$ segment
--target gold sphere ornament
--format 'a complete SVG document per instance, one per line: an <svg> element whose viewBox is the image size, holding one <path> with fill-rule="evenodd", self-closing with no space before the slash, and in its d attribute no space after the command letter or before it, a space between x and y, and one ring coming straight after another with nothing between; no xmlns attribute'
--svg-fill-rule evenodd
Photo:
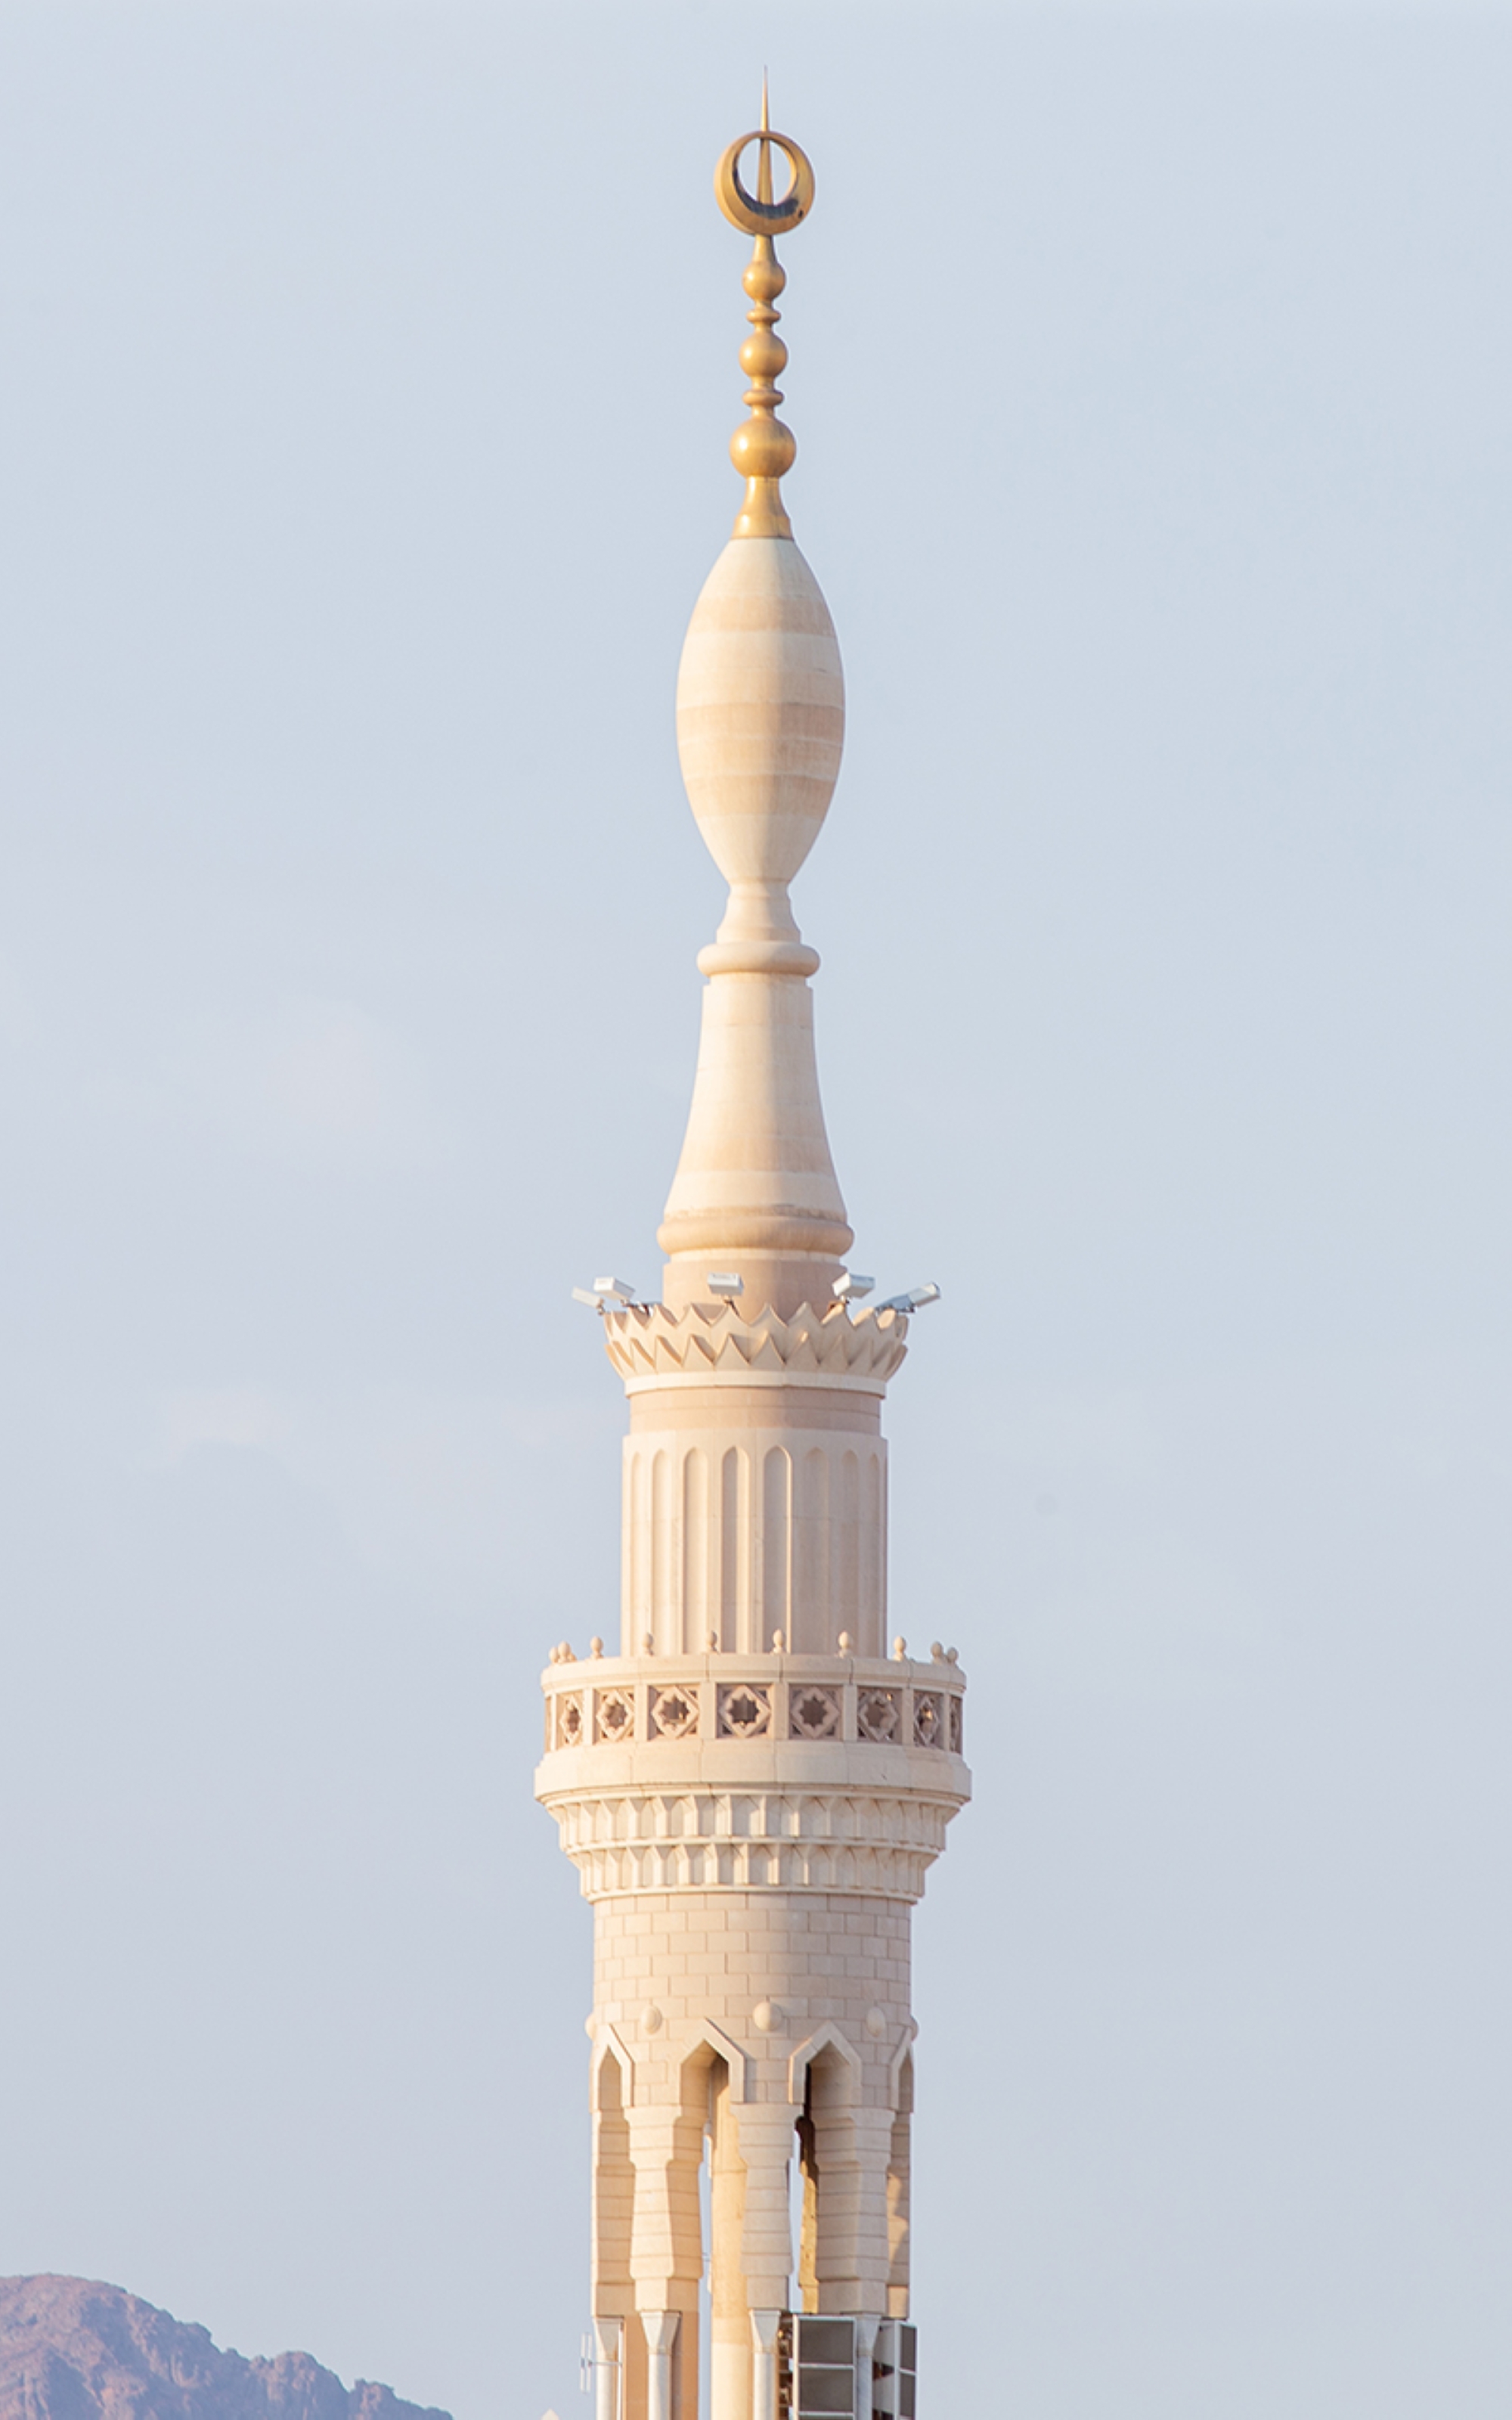
<svg viewBox="0 0 1512 2420"><path fill-rule="evenodd" d="M792 466L796 455L796 441L785 425L777 419L752 416L736 430L730 441L731 458L735 470L747 478L779 480Z"/></svg>

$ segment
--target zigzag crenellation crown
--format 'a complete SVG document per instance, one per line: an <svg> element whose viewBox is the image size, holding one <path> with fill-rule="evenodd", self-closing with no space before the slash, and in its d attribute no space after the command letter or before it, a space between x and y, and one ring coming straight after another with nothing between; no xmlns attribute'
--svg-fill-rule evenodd
<svg viewBox="0 0 1512 2420"><path fill-rule="evenodd" d="M786 1321L769 1307L748 1319L733 1301L673 1308L659 1304L637 1304L605 1310L605 1346L615 1368L627 1382L663 1374L703 1373L736 1376L749 1372L886 1381L905 1358L908 1320L904 1312L832 1304L821 1311L805 1303Z"/></svg>

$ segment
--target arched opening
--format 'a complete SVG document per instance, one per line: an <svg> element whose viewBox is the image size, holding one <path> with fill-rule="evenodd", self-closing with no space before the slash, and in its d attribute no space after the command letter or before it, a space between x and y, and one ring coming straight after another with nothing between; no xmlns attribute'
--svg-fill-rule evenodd
<svg viewBox="0 0 1512 2420"><path fill-rule="evenodd" d="M823 2044L804 2067L802 2109L795 2122L797 2199L795 2303L807 2314L846 2309L855 2270L856 2169L853 2112L855 2081L850 2061L834 2040Z"/></svg>
<svg viewBox="0 0 1512 2420"><path fill-rule="evenodd" d="M742 2263L742 2243L745 2214L746 2169L738 2143L729 2065L716 2057L708 2070L707 2164L709 2201L707 2283L709 2325L709 2410L732 2420L748 2420L749 2408L750 2331Z"/></svg>
<svg viewBox="0 0 1512 2420"><path fill-rule="evenodd" d="M818 2193L819 2179L812 2110L812 2067L805 2070L805 2092L803 2109L795 2123L796 2147L795 2159L797 2210L795 2213L795 2304L807 2313L819 2311L817 2275Z"/></svg>
<svg viewBox="0 0 1512 2420"><path fill-rule="evenodd" d="M911 2125L914 2102L914 2066L911 2053L905 2055L899 2068L896 2108L891 2132L887 2184L888 2262L888 2318L906 2319L909 2306L910 2195Z"/></svg>
<svg viewBox="0 0 1512 2420"><path fill-rule="evenodd" d="M628 2121L625 2110L624 2076L618 2056L609 2050L598 2062L594 2099L594 2147L593 2212L596 2314L622 2316L628 2307L633 2188Z"/></svg>
<svg viewBox="0 0 1512 2420"><path fill-rule="evenodd" d="M634 2200L634 2180L625 2103L625 2079L618 2055L610 2049L599 2058L594 2082L593 2105L594 2152L592 2216L594 2253L594 2319L611 2323L598 2337L597 2357L622 2371L627 2358L633 2366L640 2346L640 2333L625 2326L634 2304L630 2259ZM600 2409L624 2411L630 2408L624 2376L608 2381L611 2391L599 2393Z"/></svg>

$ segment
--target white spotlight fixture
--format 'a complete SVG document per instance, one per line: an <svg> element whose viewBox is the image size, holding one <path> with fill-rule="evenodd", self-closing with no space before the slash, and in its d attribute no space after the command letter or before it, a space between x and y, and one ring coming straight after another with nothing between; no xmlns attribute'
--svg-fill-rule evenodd
<svg viewBox="0 0 1512 2420"><path fill-rule="evenodd" d="M833 1284L832 1293L836 1300L844 1301L863 1297L874 1291L876 1281L873 1278L846 1270Z"/></svg>
<svg viewBox="0 0 1512 2420"><path fill-rule="evenodd" d="M579 1287L571 1288L572 1298L577 1302L602 1311L613 1307L635 1307L639 1301L638 1290L627 1281L612 1277L595 1279L591 1291Z"/></svg>
<svg viewBox="0 0 1512 2420"><path fill-rule="evenodd" d="M890 1297L876 1307L880 1311L889 1310L900 1312L913 1312L941 1298L941 1288L936 1284L932 1282Z"/></svg>
<svg viewBox="0 0 1512 2420"><path fill-rule="evenodd" d="M706 1282L712 1295L722 1299L731 1299L740 1296L744 1291L744 1279L737 1273L717 1272L707 1274Z"/></svg>

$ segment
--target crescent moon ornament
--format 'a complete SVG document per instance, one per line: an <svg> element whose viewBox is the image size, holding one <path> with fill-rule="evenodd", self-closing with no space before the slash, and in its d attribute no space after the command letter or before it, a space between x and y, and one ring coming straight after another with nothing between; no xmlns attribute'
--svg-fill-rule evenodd
<svg viewBox="0 0 1512 2420"><path fill-rule="evenodd" d="M780 315L776 305L787 277L777 257L774 239L798 226L812 208L815 179L808 158L796 142L771 130L766 81L764 73L760 127L732 142L721 157L714 179L720 210L733 225L756 239L742 282L751 306L747 315L751 331L740 349L739 361L749 381L744 397L749 416L730 440L731 461L747 485L744 504L734 522L734 537L792 539L792 525L783 505L779 481L796 458L796 440L776 413L784 397L776 382L788 362L788 349L775 332ZM759 147L757 191L749 194L740 176L740 159L753 143ZM791 172L788 189L779 200L773 194L772 149L781 152Z"/></svg>
<svg viewBox="0 0 1512 2420"><path fill-rule="evenodd" d="M716 169L715 189L721 211L734 225L752 236L772 238L793 231L807 216L814 204L815 181L812 167L800 147L790 138L764 127L742 135L728 147ZM769 194L768 146L776 147L787 159L792 181L780 200L749 194L740 178L739 160L753 142L763 146L763 172L759 183Z"/></svg>

